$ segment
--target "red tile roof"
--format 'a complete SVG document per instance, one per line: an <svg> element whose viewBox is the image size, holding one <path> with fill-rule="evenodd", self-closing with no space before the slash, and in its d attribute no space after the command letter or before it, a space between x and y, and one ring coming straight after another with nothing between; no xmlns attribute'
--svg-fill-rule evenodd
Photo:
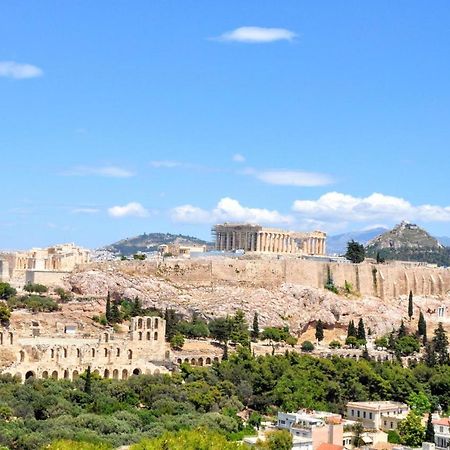
<svg viewBox="0 0 450 450"><path fill-rule="evenodd" d="M448 418L440 418L442 419L434 420L431 422L435 425L450 426L450 419Z"/></svg>
<svg viewBox="0 0 450 450"><path fill-rule="evenodd" d="M316 449L319 450L343 450L344 448L343 446L339 445L331 444L327 443L323 443Z"/></svg>

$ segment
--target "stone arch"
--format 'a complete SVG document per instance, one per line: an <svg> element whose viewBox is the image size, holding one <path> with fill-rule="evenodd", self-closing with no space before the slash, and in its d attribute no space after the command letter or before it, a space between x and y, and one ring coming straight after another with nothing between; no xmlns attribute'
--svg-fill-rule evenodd
<svg viewBox="0 0 450 450"><path fill-rule="evenodd" d="M31 371L27 371L25 375L25 380L30 379L28 378L33 378L35 377L35 373L34 372L30 370Z"/></svg>
<svg viewBox="0 0 450 450"><path fill-rule="evenodd" d="M64 379L69 380L67 379L71 379L70 378L69 370L65 369L63 375Z"/></svg>
<svg viewBox="0 0 450 450"><path fill-rule="evenodd" d="M57 380L58 378L58 373L55 369L52 373L51 378Z"/></svg>
<svg viewBox="0 0 450 450"><path fill-rule="evenodd" d="M190 362L192 366L193 365L196 365L196 361L195 358L192 358Z"/></svg>
<svg viewBox="0 0 450 450"><path fill-rule="evenodd" d="M110 371L107 369L105 369L104 372L104 378L108 379L110 376Z"/></svg>
<svg viewBox="0 0 450 450"><path fill-rule="evenodd" d="M81 350L78 348L76 349L77 353L77 357L81 357Z"/></svg>
<svg viewBox="0 0 450 450"><path fill-rule="evenodd" d="M100 373L98 369L95 369L93 372L93 374L98 375L100 375Z"/></svg>
<svg viewBox="0 0 450 450"><path fill-rule="evenodd" d="M138 321L138 325L137 325L139 329L142 329L143 325L143 321L142 318L139 318Z"/></svg>
<svg viewBox="0 0 450 450"><path fill-rule="evenodd" d="M95 352L96 354L95 349L96 348L92 348L91 351L92 358L93 357L95 357Z"/></svg>
<svg viewBox="0 0 450 450"><path fill-rule="evenodd" d="M198 362L197 360L199 366L203 366L204 365L204 361L202 357L198 358Z"/></svg>
<svg viewBox="0 0 450 450"><path fill-rule="evenodd" d="M209 357L207 357L205 361L206 365L210 365L211 363L211 358Z"/></svg>
<svg viewBox="0 0 450 450"><path fill-rule="evenodd" d="M138 339L141 341L143 337L143 335L142 331L139 331L138 335Z"/></svg>
<svg viewBox="0 0 450 450"><path fill-rule="evenodd" d="M64 358L67 358L68 352L67 348L63 348L63 354Z"/></svg>
<svg viewBox="0 0 450 450"><path fill-rule="evenodd" d="M114 369L112 374L113 378L113 379L117 380L119 377L119 373L118 369Z"/></svg>
<svg viewBox="0 0 450 450"><path fill-rule="evenodd" d="M50 354L51 358L54 358L55 354L55 350L53 348L50 350Z"/></svg>
<svg viewBox="0 0 450 450"><path fill-rule="evenodd" d="M75 380L79 378L79 372L76 370L74 370L72 374L72 380Z"/></svg>
<svg viewBox="0 0 450 450"><path fill-rule="evenodd" d="M0 332L0 345L3 345L3 332Z"/></svg>
<svg viewBox="0 0 450 450"><path fill-rule="evenodd" d="M128 359L131 360L133 356L133 352L130 348L127 353Z"/></svg>
<svg viewBox="0 0 450 450"><path fill-rule="evenodd" d="M180 358L177 359L177 364L182 364L182 359Z"/></svg>
<svg viewBox="0 0 450 450"><path fill-rule="evenodd" d="M184 363L189 363L189 359L187 358L185 358L184 361Z"/></svg>
<svg viewBox="0 0 450 450"><path fill-rule="evenodd" d="M119 357L120 357L120 348L117 348L116 351L116 356Z"/></svg>
<svg viewBox="0 0 450 450"><path fill-rule="evenodd" d="M141 374L141 370L139 368L135 368L132 373L134 375L139 375Z"/></svg>
<svg viewBox="0 0 450 450"><path fill-rule="evenodd" d="M10 332L9 335L9 342L12 346L14 342L14 337L12 332Z"/></svg>
<svg viewBox="0 0 450 450"><path fill-rule="evenodd" d="M108 357L108 349L106 348L104 348L104 356L107 357Z"/></svg>
<svg viewBox="0 0 450 450"><path fill-rule="evenodd" d="M20 362L23 362L25 359L25 353L22 349L19 354L19 358Z"/></svg>
<svg viewBox="0 0 450 450"><path fill-rule="evenodd" d="M154 340L157 341L158 339L158 332L156 332L158 331L154 332Z"/></svg>
<svg viewBox="0 0 450 450"><path fill-rule="evenodd" d="M219 362L219 358L218 357L214 357L213 361L214 359L214 362Z"/></svg>
<svg viewBox="0 0 450 450"><path fill-rule="evenodd" d="M42 374L42 378L44 379L48 379L49 373L48 375L48 371L43 371Z"/></svg>
<svg viewBox="0 0 450 450"><path fill-rule="evenodd" d="M147 328L150 329L151 327L151 320L149 317L147 320Z"/></svg>
<svg viewBox="0 0 450 450"><path fill-rule="evenodd" d="M128 373L127 369L123 369L122 372L122 380L127 380L128 378Z"/></svg>
<svg viewBox="0 0 450 450"><path fill-rule="evenodd" d="M146 338L147 340L151 340L151 332L149 331L147 331Z"/></svg>
<svg viewBox="0 0 450 450"><path fill-rule="evenodd" d="M154 327L157 328L158 328L159 324L159 322L158 318L155 318L154 321Z"/></svg>
<svg viewBox="0 0 450 450"><path fill-rule="evenodd" d="M109 335L108 333L104 333L104 339L106 343L109 342Z"/></svg>

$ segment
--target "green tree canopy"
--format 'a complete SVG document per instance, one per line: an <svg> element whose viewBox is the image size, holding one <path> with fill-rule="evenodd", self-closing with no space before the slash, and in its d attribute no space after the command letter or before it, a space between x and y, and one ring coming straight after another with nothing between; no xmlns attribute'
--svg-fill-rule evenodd
<svg viewBox="0 0 450 450"><path fill-rule="evenodd" d="M359 244L359 243L353 240L352 240L347 243L347 250L345 256L345 257L353 263L360 263L364 261L365 259L365 249L363 244Z"/></svg>
<svg viewBox="0 0 450 450"><path fill-rule="evenodd" d="M413 411L411 411L406 418L399 423L398 428L398 432L400 436L402 443L411 447L417 447L421 446L423 440L425 435L425 430L421 422L421 418Z"/></svg>

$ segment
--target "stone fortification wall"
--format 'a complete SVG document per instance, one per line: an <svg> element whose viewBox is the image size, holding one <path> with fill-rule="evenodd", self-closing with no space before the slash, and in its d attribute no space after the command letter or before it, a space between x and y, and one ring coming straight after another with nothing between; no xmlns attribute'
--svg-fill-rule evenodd
<svg viewBox="0 0 450 450"><path fill-rule="evenodd" d="M322 262L290 258L280 259L259 259L207 258L197 260L169 260L164 262L150 261L141 262L133 261L91 264L89 268L105 269L104 264L109 264L108 270L143 276L159 277L175 283L196 286L210 286L216 283L224 283L230 285L244 284L257 287L276 287L284 283L298 284L315 288L323 288L330 273L335 285L343 288L346 282L351 283L353 288L365 296L374 296L383 298L392 298L408 294L410 290L416 295L430 295L443 296L450 292L450 269L405 265L400 263L380 264L365 263L359 264Z"/></svg>

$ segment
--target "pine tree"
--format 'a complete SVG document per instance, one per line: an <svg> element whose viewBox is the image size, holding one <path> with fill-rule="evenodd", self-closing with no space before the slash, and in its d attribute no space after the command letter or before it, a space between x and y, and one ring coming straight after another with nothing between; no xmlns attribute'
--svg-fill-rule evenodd
<svg viewBox="0 0 450 450"><path fill-rule="evenodd" d="M418 335L423 337L423 341L425 345L427 337L427 335L426 322L423 314L422 311L420 311L418 323L418 331L417 333Z"/></svg>
<svg viewBox="0 0 450 450"><path fill-rule="evenodd" d="M139 316L142 314L142 304L138 297L136 296L133 303L132 308L131 315L132 317Z"/></svg>
<svg viewBox="0 0 450 450"><path fill-rule="evenodd" d="M400 326L398 330L398 337L399 339L405 336L406 336L407 332L406 333L406 328L402 319Z"/></svg>
<svg viewBox="0 0 450 450"><path fill-rule="evenodd" d="M395 349L395 342L396 344L394 332L393 330L389 335L388 344L388 348L391 350Z"/></svg>
<svg viewBox="0 0 450 450"><path fill-rule="evenodd" d="M108 291L106 302L105 315L107 322L110 323L112 318L111 309L111 301L110 292Z"/></svg>
<svg viewBox="0 0 450 450"><path fill-rule="evenodd" d="M91 383L92 381L91 368L92 367L88 366L85 377L84 391L87 395L91 395L92 390Z"/></svg>
<svg viewBox="0 0 450 450"><path fill-rule="evenodd" d="M425 442L432 443L436 442L435 441L434 427L432 421L432 415L431 411L430 411L427 422L425 434Z"/></svg>
<svg viewBox="0 0 450 450"><path fill-rule="evenodd" d="M324 338L324 330L322 321L319 319L316 325L315 334L315 336L318 342L321 342Z"/></svg>
<svg viewBox="0 0 450 450"><path fill-rule="evenodd" d="M408 305L408 316L411 321L412 318L414 313L413 308L413 294L411 290L409 294Z"/></svg>
<svg viewBox="0 0 450 450"><path fill-rule="evenodd" d="M449 364L449 357L448 348L449 344L448 339L444 330L441 322L439 322L438 326L434 333L433 342L434 348L436 355L436 362L439 364Z"/></svg>
<svg viewBox="0 0 450 450"><path fill-rule="evenodd" d="M258 313L256 312L254 313L253 324L252 329L251 336L254 341L257 341L259 337L260 334L259 327Z"/></svg>
<svg viewBox="0 0 450 450"><path fill-rule="evenodd" d="M170 309L166 308L164 316L166 323L166 331L165 336L168 341L177 333L176 327L178 320L177 316L174 309Z"/></svg>
<svg viewBox="0 0 450 450"><path fill-rule="evenodd" d="M432 342L428 342L425 346L424 358L423 359L425 364L429 367L434 367L436 364L436 355L434 347L434 345Z"/></svg>
<svg viewBox="0 0 450 450"><path fill-rule="evenodd" d="M353 319L351 320L348 325L347 335L347 339L349 337L357 337L357 334Z"/></svg>
<svg viewBox="0 0 450 450"><path fill-rule="evenodd" d="M362 318L361 317L358 324L357 335L358 340L364 341L366 340L366 336L364 323Z"/></svg>

